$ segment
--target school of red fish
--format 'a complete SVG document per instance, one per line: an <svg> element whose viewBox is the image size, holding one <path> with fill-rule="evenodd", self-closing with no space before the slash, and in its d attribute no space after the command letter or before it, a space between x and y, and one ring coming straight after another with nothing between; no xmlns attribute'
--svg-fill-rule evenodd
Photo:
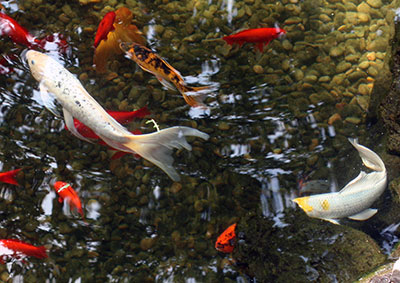
<svg viewBox="0 0 400 283"><path fill-rule="evenodd" d="M187 104L193 107L207 107L204 101L205 95L199 92L210 90L208 86L194 87L188 86L179 72L153 51L145 46L146 42L141 31L131 23L133 15L129 9L122 7L115 11L111 11L104 15L98 26L93 45L95 49L93 59L96 71L101 74L107 73L107 63L111 57L124 54L144 70L154 75L162 85L168 88L179 90ZM9 39L15 44L31 49L46 52L51 43L56 45L60 54L65 54L69 48L68 43L63 35L57 33L48 35L40 39L36 38L11 17L4 12L0 12L0 37ZM285 35L286 31L278 27L261 27L263 28L247 29L221 38L229 45L237 44L240 48L244 43L254 43L256 50L263 52L265 46L273 40ZM0 239L0 260L2 264L9 259L23 259L27 257L35 257L39 259L44 259L48 257L45 246L35 246L24 242L18 239ZM108 140L100 136L92 129L74 117L73 123L66 123L65 128L82 139L97 143L107 147L115 152L110 159L117 159L129 153L119 146L112 146ZM57 181L52 185L59 197L59 201L84 218L84 211L78 192L74 190L70 184L62 181ZM215 244L217 250L224 253L233 253L236 236L235 230L238 225L235 223L228 227L218 238ZM129 112L113 111L106 112L119 123L124 125L136 118L143 118L151 114L148 109L145 107L138 110ZM18 175L22 168L0 173L0 182L19 186ZM0 74L4 75L14 71L10 64L15 59L16 55L10 54L0 57ZM132 135L141 135L140 130L134 130Z"/></svg>

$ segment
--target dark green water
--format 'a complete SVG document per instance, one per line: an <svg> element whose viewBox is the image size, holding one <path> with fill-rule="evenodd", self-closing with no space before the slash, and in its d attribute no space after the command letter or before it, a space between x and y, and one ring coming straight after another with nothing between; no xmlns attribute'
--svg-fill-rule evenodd
<svg viewBox="0 0 400 283"><path fill-rule="evenodd" d="M174 154L175 166L183 180L175 184L159 169L145 161L129 156L112 161L105 147L80 141L64 129L63 120L43 108L37 86L22 58L10 62L15 71L0 76L0 149L1 172L22 167L24 172L19 177L20 187L2 184L0 238L17 238L35 245L47 245L49 256L47 260L29 259L27 264L15 263L1 266L0 278L24 278L24 282L42 282L46 279L56 282L130 282L247 282L254 274L226 260L231 257L214 250L215 239L229 225L249 215L269 220L274 228L285 232L270 239L278 250L285 245L288 235L298 233L295 229L287 234L287 220L301 214L290 200L298 195L298 177L303 174L314 180L329 180L338 190L359 173L361 162L346 138L353 137L378 152L382 149L369 134L366 117L370 92L378 73L386 67L384 60L389 54L388 43L393 34L394 3L386 1L277 1L187 1L106 1L84 5L76 1L66 4L56 1L0 1L7 13L39 38L56 32L66 36L70 49L67 55L52 52L70 71L78 76L89 93L108 110L133 110L146 105L152 114L148 119L137 119L127 127L149 133L155 130L146 121L152 117L163 128L180 125L194 127L211 135L210 140L191 139L192 152L180 151ZM108 67L119 76L111 80L95 73L92 65L94 33L104 13L124 5L134 13L134 23L147 35L148 45L173 66L194 86L213 85L216 89L205 101L210 107L210 115L202 116L187 106L179 93L167 90L150 74L122 56L111 58ZM249 43L231 48L221 40L214 40L244 28L273 27L275 23L288 32L286 38L272 41L261 54ZM68 182L77 190L83 203L87 224L76 216L66 216L51 186L57 180ZM328 277L310 271L311 266L305 261L293 273L308 274L307 281L334 281L339 271L326 266ZM16 45L7 37L1 37L0 44L1 53L20 55L24 48ZM382 247L384 242L367 222L361 228L376 238ZM284 269L280 263L274 273L289 272L289 260ZM332 227L330 223L319 221L319 227ZM386 223L375 223L382 230ZM293 253L298 259L302 249ZM321 242L332 245L326 237ZM300 241L297 246L309 248Z"/></svg>

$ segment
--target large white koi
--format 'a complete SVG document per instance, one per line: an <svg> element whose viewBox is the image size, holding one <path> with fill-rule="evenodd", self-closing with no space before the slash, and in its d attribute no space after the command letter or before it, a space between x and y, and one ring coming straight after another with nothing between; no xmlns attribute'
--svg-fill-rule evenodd
<svg viewBox="0 0 400 283"><path fill-rule="evenodd" d="M64 119L67 126L75 136L83 140L90 141L79 134L74 126L73 116L89 127L105 142L110 146L121 151L136 153L153 163L164 171L172 180L176 181L180 180L180 176L172 166L173 160L171 154L173 148L191 150L191 147L186 140L184 136L195 136L204 139L208 139L208 135L195 129L187 127L171 127L154 133L139 135L133 135L106 112L101 106L84 88L78 79L60 64L50 57L42 53L31 50L26 53L26 58L33 76L39 83L40 90L42 97L46 97L50 93L54 95L63 108ZM44 98L45 104L48 99Z"/></svg>
<svg viewBox="0 0 400 283"><path fill-rule="evenodd" d="M365 220L376 214L378 210L370 208L374 201L382 194L386 187L387 181L387 175L384 163L376 153L364 146L358 144L355 140L349 139L349 141L358 151L364 165L375 171L368 174L362 171L356 178L351 181L339 192L326 193L292 199L306 212L308 216L325 220L338 224L338 219L347 217L354 220Z"/></svg>

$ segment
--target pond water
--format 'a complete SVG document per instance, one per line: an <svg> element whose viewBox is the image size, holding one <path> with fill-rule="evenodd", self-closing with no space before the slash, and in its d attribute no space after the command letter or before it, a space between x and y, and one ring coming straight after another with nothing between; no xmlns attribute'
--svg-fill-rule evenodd
<svg viewBox="0 0 400 283"><path fill-rule="evenodd" d="M6 36L0 38L1 55L8 59L8 68L0 77L0 171L23 168L17 179L22 186L1 185L1 215L0 238L16 238L35 245L45 245L50 257L45 260L29 258L26 263L15 261L0 266L0 278L5 281L10 276L14 282L108 282L247 282L253 277L235 265L230 255L217 252L214 247L216 238L227 227L250 213L272 221L277 229L286 229L285 218L300 210L291 200L299 195L299 180L316 181L315 185L306 187L313 193L324 187L329 191L338 190L359 174L362 162L346 138L355 138L378 153L383 149L376 136L371 136L366 120L371 91L379 73L387 67L385 58L390 55L389 40L393 37L396 1L372 0L314 1L209 0L161 1L72 1L68 2L32 0L28 1L0 1L6 12L39 39L51 34L67 39L69 51L60 53L56 45L46 47L50 54L79 78L86 89L105 109L130 111L147 105L151 115L128 124L128 130L138 129L146 133L156 130L147 121L152 118L163 128L181 125L193 127L210 134L210 140L189 139L193 151L180 150L174 154L174 165L183 179L178 183L171 181L163 171L143 159L129 155L113 161L106 147L81 141L64 129L63 119L44 109L37 85L21 55L26 47L15 44ZM132 61L120 55L109 59L107 74L96 74L93 65L93 41L98 24L106 13L122 6L129 8L134 16L133 22L145 34L148 46L178 70L192 86L211 85L214 89L205 100L209 111L190 108L177 91L166 90L153 75L142 70ZM251 43L229 46L221 38L242 29L275 26L286 29L286 38L272 40L261 53ZM68 181L79 194L84 207L85 219L68 213L52 188L54 181ZM363 223L362 230L372 235L388 253L397 239L394 226L378 225L380 232L370 232L371 226ZM319 281L314 272L308 281ZM320 225L333 225L322 221Z"/></svg>

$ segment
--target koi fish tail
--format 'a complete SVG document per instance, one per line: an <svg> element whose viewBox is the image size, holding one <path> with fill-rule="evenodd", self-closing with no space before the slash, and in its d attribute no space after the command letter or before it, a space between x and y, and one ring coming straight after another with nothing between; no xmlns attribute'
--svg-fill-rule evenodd
<svg viewBox="0 0 400 283"><path fill-rule="evenodd" d="M226 41L227 44L232 45L236 42L235 41L232 37L228 36L226 36L222 38L225 42Z"/></svg>
<svg viewBox="0 0 400 283"><path fill-rule="evenodd" d="M206 140L209 138L209 135L195 129L187 127L171 127L154 133L139 135L126 135L127 141L123 143L113 142L106 138L104 140L111 146L120 150L138 154L160 168L174 181L179 181L180 177L176 170L172 166L173 160L172 153L172 149L176 148L177 149L184 148L190 151L192 147L186 140L185 136L192 136L199 137Z"/></svg>
<svg viewBox="0 0 400 283"><path fill-rule="evenodd" d="M19 184L15 178L18 173L21 169L20 167L20 169L16 169L11 171L5 172L0 177L0 182L2 182L10 184L19 186Z"/></svg>
<svg viewBox="0 0 400 283"><path fill-rule="evenodd" d="M209 90L211 86L193 87L192 87L184 85L179 87L179 90L187 104L193 107L205 107L207 106L203 102L207 95L208 94L201 91L205 90Z"/></svg>
<svg viewBox="0 0 400 283"><path fill-rule="evenodd" d="M26 252L25 253L30 256L33 256L40 259L43 259L48 257L45 246L38 246L40 247L35 247L35 248Z"/></svg>

